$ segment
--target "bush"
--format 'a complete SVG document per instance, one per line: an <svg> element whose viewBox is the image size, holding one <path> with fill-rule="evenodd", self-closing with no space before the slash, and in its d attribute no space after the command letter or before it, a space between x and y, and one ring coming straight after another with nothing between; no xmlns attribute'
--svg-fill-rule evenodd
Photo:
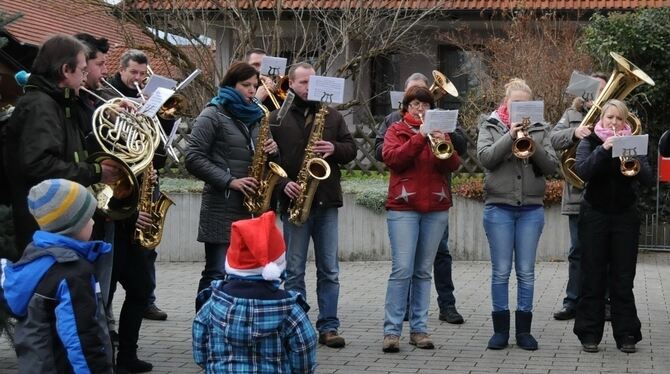
<svg viewBox="0 0 670 374"><path fill-rule="evenodd" d="M459 176L453 179L452 184L453 194L461 197L478 201L485 202L483 178L481 174L474 176ZM545 189L545 195L543 201L545 207L547 207L561 203L562 195L563 181L558 179L551 179L547 181Z"/></svg>

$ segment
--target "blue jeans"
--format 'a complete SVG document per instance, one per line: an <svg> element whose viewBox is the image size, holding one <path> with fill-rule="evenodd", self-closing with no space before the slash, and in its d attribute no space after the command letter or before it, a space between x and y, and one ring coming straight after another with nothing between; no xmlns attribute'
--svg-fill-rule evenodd
<svg viewBox="0 0 670 374"><path fill-rule="evenodd" d="M491 289L493 312L509 310L508 291L509 278L513 259L517 278L517 310L531 312L533 304L534 280L534 271L537 247L544 224L544 210L541 206L535 209L522 211L504 209L493 205L485 205L483 217L483 223L489 244L492 267Z"/></svg>
<svg viewBox="0 0 670 374"><path fill-rule="evenodd" d="M569 215L569 230L571 242L571 245L568 256L569 268L568 280L566 288L566 296L563 301L563 306L567 309L575 309L579 300L580 288L580 267L582 250L579 244L578 231L579 215Z"/></svg>
<svg viewBox="0 0 670 374"><path fill-rule="evenodd" d="M410 333L423 333L427 332L428 311L430 302L431 276L433 263L439 243L442 238L448 223L448 211L422 213L411 211L387 211L387 222L392 254L392 268L388 282L385 305L384 335L401 335L403 318L407 307L406 303L411 282L412 291L410 297Z"/></svg>
<svg viewBox="0 0 670 374"><path fill-rule="evenodd" d="M304 278L310 238L313 240L317 274L317 287L316 291L319 313L317 318L316 327L319 332L337 331L340 325L337 315L339 292L338 233L338 208L313 208L306 222L300 227L289 222L288 214L282 213L283 231L287 249L287 277L284 289L299 292L307 299L306 288Z"/></svg>

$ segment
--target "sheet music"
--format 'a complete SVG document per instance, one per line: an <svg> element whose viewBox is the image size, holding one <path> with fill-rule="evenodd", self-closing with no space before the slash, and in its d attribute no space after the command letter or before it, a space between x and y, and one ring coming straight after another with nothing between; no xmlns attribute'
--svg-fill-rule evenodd
<svg viewBox="0 0 670 374"><path fill-rule="evenodd" d="M169 89L174 89L178 82L174 80L167 77L156 74L153 74L142 91L144 95L148 97L152 95L157 88L161 87Z"/></svg>
<svg viewBox="0 0 670 374"><path fill-rule="evenodd" d="M295 93L292 91L288 91L285 99L281 106L277 115L277 124L271 124L271 126L278 126L279 124L279 120L280 122L282 117L283 118L295 99Z"/></svg>
<svg viewBox="0 0 670 374"><path fill-rule="evenodd" d="M196 69L188 76L181 82L176 86L175 91L182 89L192 82L197 76L201 74L201 70L200 69Z"/></svg>
<svg viewBox="0 0 670 374"><path fill-rule="evenodd" d="M309 79L308 88L308 101L312 101L323 102L327 104L340 104L344 102L344 90L345 80L341 78L312 75Z"/></svg>
<svg viewBox="0 0 670 374"><path fill-rule="evenodd" d="M517 101L510 103L510 119L511 123L521 123L524 117L529 117L531 124L544 122L544 101Z"/></svg>
<svg viewBox="0 0 670 374"><path fill-rule="evenodd" d="M588 75L582 74L576 71L573 71L567 88L565 92L575 96L581 97L588 101L595 99L600 85L600 80L597 79Z"/></svg>
<svg viewBox="0 0 670 374"><path fill-rule="evenodd" d="M391 108L394 109L400 109L404 95L404 91L389 91L390 98L391 102Z"/></svg>
<svg viewBox="0 0 670 374"><path fill-rule="evenodd" d="M612 157L647 155L648 147L648 134L643 135L618 136L613 139L612 153Z"/></svg>
<svg viewBox="0 0 670 374"><path fill-rule="evenodd" d="M138 110L138 114L142 114L148 117L154 117L158 111L165 102L174 94L173 90L162 87L158 87L151 96L142 107Z"/></svg>
<svg viewBox="0 0 670 374"><path fill-rule="evenodd" d="M436 130L444 133L453 133L457 127L458 110L450 110L435 109L431 110L427 110L424 115L424 125L427 133L429 133Z"/></svg>
<svg viewBox="0 0 670 374"><path fill-rule="evenodd" d="M261 63L260 74L268 76L281 76L285 74L287 64L287 60L286 58L270 56L264 56Z"/></svg>

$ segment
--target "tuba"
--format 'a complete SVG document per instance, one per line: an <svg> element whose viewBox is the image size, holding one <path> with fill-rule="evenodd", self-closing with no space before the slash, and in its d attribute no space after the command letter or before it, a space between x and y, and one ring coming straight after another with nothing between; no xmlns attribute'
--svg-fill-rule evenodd
<svg viewBox="0 0 670 374"><path fill-rule="evenodd" d="M634 89L642 83L646 83L650 85L655 85L654 81L643 71L622 56L614 52L610 52L610 56L614 59L616 66L604 88L595 100L592 106L581 122L579 126L585 126L592 130L601 114L602 105L610 99L615 99L622 100ZM574 172L574 167L577 144L561 153L561 163L560 167L566 181L579 188L583 189L585 185L584 181ZM641 131L641 122L634 114L630 113L626 121L632 125L632 133L637 136Z"/></svg>
<svg viewBox="0 0 670 374"><path fill-rule="evenodd" d="M513 143L512 148L512 152L517 158L522 159L527 159L531 157L535 152L536 147L534 142L528 133L528 129L530 126L530 117L524 117L522 121L522 128L517 132L517 136Z"/></svg>
<svg viewBox="0 0 670 374"><path fill-rule="evenodd" d="M458 97L458 92L454 84L443 74L437 70L433 70L432 73L434 80L432 84L429 89L433 95L436 101L440 99L447 94L450 94L451 96Z"/></svg>
<svg viewBox="0 0 670 374"><path fill-rule="evenodd" d="M258 100L254 98L254 103L258 105L264 113L256 145L257 146L248 173L250 177L254 177L259 183L258 189L245 197L243 203L247 210L254 215L259 215L269 210L273 191L275 186L279 179L287 177L286 172L276 163L267 161L267 154L260 148L269 137L270 131L269 118L270 112Z"/></svg>
<svg viewBox="0 0 670 374"><path fill-rule="evenodd" d="M292 200L288 210L290 222L296 225L301 225L308 219L311 207L316 190L320 181L327 179L330 175L330 166L324 159L316 157L315 153L311 150L317 141L321 140L323 131L325 127L325 117L328 111L327 105L322 104L320 109L316 114L313 127L310 135L301 167L297 177L297 182L301 188L299 196Z"/></svg>
<svg viewBox="0 0 670 374"><path fill-rule="evenodd" d="M160 143L159 131L160 125L156 117L151 118L119 109L119 104L122 98L114 98L106 102L94 111L92 125L92 132L102 152L96 153L90 156L88 161L101 164L109 162L121 168L123 172L123 178L112 184L98 183L90 186L98 202L98 209L106 216L114 220L126 218L135 213L140 203L139 188L137 176L150 166L155 152Z"/></svg>

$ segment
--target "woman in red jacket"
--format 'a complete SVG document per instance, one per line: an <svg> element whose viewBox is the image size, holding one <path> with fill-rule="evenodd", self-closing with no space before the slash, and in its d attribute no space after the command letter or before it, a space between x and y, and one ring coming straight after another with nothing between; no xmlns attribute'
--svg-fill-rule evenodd
<svg viewBox="0 0 670 374"><path fill-rule="evenodd" d="M402 120L391 125L386 132L382 154L385 163L391 171L386 208L388 229L392 252L392 270L389 278L386 295L383 352L398 352L404 314L411 282L413 291L410 297L410 344L423 349L433 349L434 345L427 333L428 310L430 301L431 275L432 266L438 246L448 222L448 210L452 205L449 185L448 174L458 168L460 160L456 153L444 160L436 158L431 151L427 135L423 130L421 117L427 109L434 108L434 99L430 91L424 87L414 87L406 92L402 105ZM433 131L432 136L439 140L450 140L448 134Z"/></svg>

